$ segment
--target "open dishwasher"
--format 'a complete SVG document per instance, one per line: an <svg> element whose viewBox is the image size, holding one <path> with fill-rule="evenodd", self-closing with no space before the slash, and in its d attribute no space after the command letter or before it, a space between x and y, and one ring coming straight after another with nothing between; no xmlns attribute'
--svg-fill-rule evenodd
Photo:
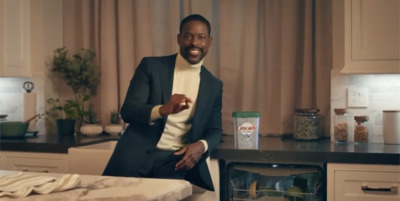
<svg viewBox="0 0 400 201"><path fill-rule="evenodd" d="M288 165L268 164L230 163L227 169L229 180L228 193L231 201L323 201L324 197L324 175L323 168L319 166L303 165Z"/></svg>

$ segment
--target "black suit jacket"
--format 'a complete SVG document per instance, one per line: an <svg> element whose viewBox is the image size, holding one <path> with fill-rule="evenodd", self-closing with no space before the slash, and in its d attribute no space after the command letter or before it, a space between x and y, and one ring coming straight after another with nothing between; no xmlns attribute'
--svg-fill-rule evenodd
<svg viewBox="0 0 400 201"><path fill-rule="evenodd" d="M172 90L175 62L177 54L163 57L145 57L138 66L132 79L121 110L121 115L124 121L129 124L128 128L120 138L103 174L103 175L122 176L129 176L136 171L156 146L163 132L166 122L166 117L159 119L153 124L149 124L150 117L152 108L157 105L164 104L169 100L172 94ZM186 179L192 183L209 190L214 190L208 167L205 160L214 149L218 146L221 141L222 131L221 120L222 98L222 82L216 78L203 66L201 66L200 79L200 84L197 99L196 106L191 129L187 135L188 143L192 143L202 139L207 141L208 145L208 150L199 161L186 175Z"/></svg>

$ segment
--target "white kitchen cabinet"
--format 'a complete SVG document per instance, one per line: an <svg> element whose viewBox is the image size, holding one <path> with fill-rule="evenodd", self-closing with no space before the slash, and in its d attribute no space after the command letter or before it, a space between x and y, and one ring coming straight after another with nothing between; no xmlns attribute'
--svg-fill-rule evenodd
<svg viewBox="0 0 400 201"><path fill-rule="evenodd" d="M0 18L1 16L0 41L0 76L15 77L29 77L32 75L31 68L31 46L30 11L31 10L30 5L31 1L21 0L0 0Z"/></svg>
<svg viewBox="0 0 400 201"><path fill-rule="evenodd" d="M361 74L366 73L370 74L381 73L400 73L400 0L336 0L331 2L333 3L333 48L334 68L342 68L341 73L354 73Z"/></svg>
<svg viewBox="0 0 400 201"><path fill-rule="evenodd" d="M108 141L106 142L84 146L72 147L68 149L68 155L69 173L83 174L92 175L102 175L103 172L111 156L116 145L117 141Z"/></svg>
<svg viewBox="0 0 400 201"><path fill-rule="evenodd" d="M67 154L45 153L22 152L6 151L2 151L0 154L2 160L2 164L1 169L6 170L24 171L31 172L38 172L59 173L68 173L68 158Z"/></svg>
<svg viewBox="0 0 400 201"><path fill-rule="evenodd" d="M377 165L355 164L337 164L327 163L327 201L361 201L359 200L368 201L400 201L400 166L392 165Z"/></svg>

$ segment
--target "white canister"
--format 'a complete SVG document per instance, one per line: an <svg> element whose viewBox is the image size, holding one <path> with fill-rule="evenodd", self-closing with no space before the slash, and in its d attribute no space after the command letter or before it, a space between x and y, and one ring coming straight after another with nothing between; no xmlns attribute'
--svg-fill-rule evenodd
<svg viewBox="0 0 400 201"><path fill-rule="evenodd" d="M383 135L385 144L400 144L400 110L387 110L383 111Z"/></svg>

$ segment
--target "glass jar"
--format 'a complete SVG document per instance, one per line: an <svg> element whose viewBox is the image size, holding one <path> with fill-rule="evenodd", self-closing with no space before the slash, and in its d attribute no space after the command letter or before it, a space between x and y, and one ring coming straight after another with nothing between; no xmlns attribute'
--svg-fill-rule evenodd
<svg viewBox="0 0 400 201"><path fill-rule="evenodd" d="M334 136L335 142L348 142L349 138L349 131L350 133L349 126L349 117L347 109L337 108L335 109L334 110L335 114L334 119Z"/></svg>
<svg viewBox="0 0 400 201"><path fill-rule="evenodd" d="M319 138L321 136L319 135L320 129L320 119L318 114L319 110L320 109L295 109L294 120L294 129L293 133L294 139L299 140L314 140Z"/></svg>
<svg viewBox="0 0 400 201"><path fill-rule="evenodd" d="M354 142L361 143L365 143L369 141L368 136L369 135L368 128L368 123L369 117L367 116L355 116L354 118L355 122L354 129Z"/></svg>

